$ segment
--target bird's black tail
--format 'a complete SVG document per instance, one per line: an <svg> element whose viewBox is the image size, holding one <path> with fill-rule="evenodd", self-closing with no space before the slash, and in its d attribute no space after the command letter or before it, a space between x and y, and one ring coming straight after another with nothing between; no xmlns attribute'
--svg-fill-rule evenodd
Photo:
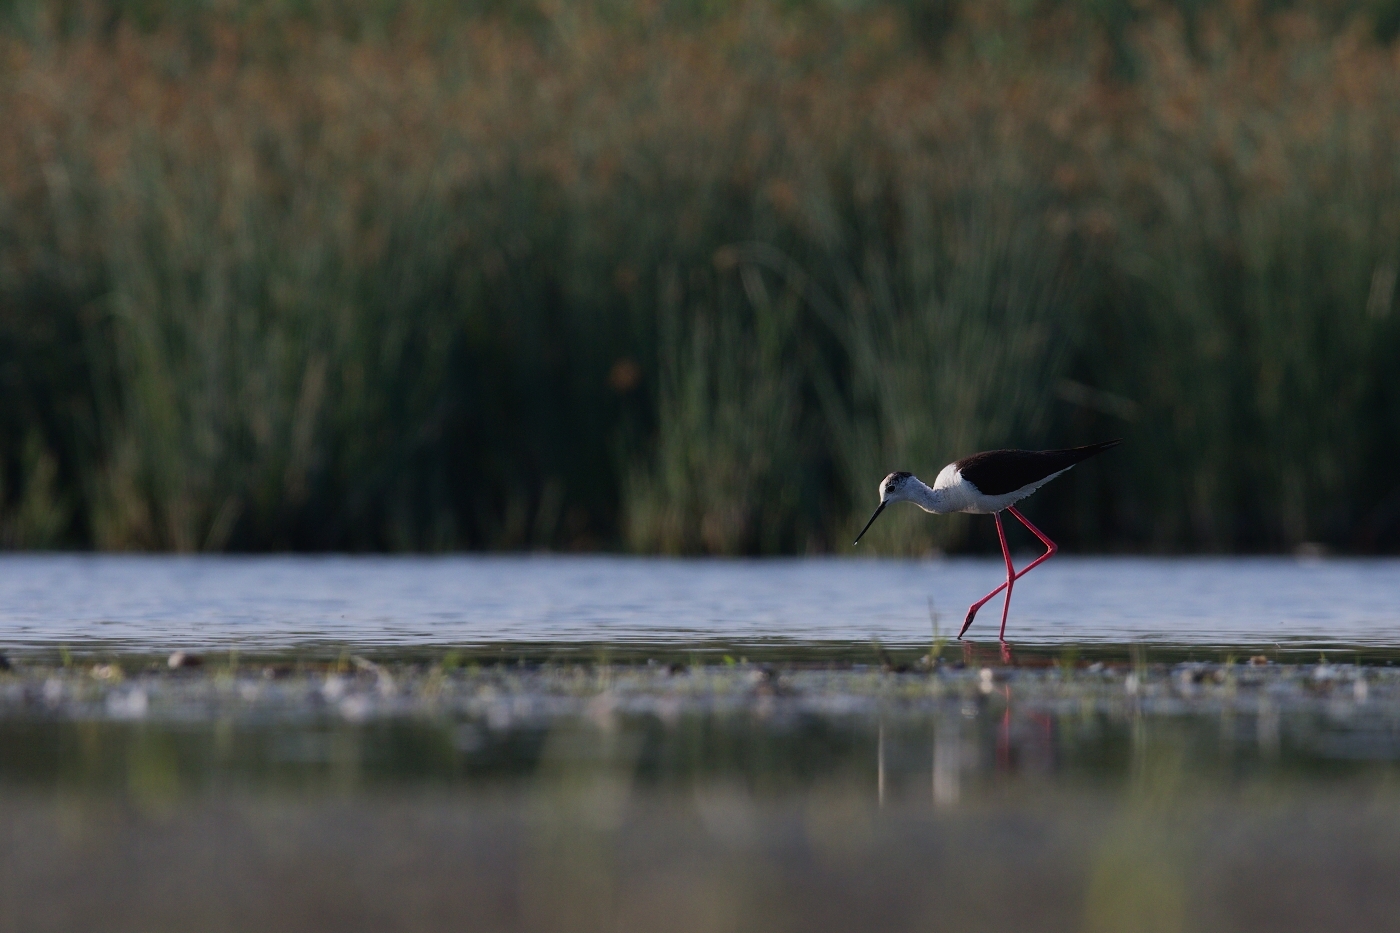
<svg viewBox="0 0 1400 933"><path fill-rule="evenodd" d="M1122 442L1121 438L1084 446L1059 450L1046 453L1054 453L1062 456L1069 465L1080 462L1106 450L1119 446Z"/></svg>
<svg viewBox="0 0 1400 933"><path fill-rule="evenodd" d="M1102 452L1117 446L1122 443L1121 438L1079 447L1038 452L1041 463L1047 472L1060 472Z"/></svg>

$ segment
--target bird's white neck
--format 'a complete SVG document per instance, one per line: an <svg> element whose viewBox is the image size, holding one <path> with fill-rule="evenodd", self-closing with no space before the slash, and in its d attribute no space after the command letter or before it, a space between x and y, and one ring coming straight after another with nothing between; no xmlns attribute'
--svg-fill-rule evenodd
<svg viewBox="0 0 1400 933"><path fill-rule="evenodd" d="M927 512L934 513L945 513L957 510L956 505L950 501L948 490L943 488L931 488L915 477L906 486L902 493L906 498Z"/></svg>

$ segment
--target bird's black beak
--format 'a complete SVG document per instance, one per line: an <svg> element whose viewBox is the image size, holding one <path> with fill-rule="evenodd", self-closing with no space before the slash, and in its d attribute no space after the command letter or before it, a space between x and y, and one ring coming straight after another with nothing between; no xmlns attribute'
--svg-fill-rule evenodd
<svg viewBox="0 0 1400 933"><path fill-rule="evenodd" d="M886 506L886 502L882 502L876 509L867 523L855 540L854 544L858 544L860 540L875 520L879 516Z"/></svg>

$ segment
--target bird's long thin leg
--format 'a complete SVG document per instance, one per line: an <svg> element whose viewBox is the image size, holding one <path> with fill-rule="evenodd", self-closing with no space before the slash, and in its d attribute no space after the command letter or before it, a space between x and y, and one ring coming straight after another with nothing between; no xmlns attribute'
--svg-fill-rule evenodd
<svg viewBox="0 0 1400 933"><path fill-rule="evenodd" d="M1019 579L1032 569L1051 557L1058 551L1058 546L1031 523L1013 506L1007 509L1047 547L1046 552L1015 574L1015 578ZM987 602L1005 589L1008 584L1002 583L992 591L976 602L970 607L958 637L960 639L971 624L977 612Z"/></svg>
<svg viewBox="0 0 1400 933"><path fill-rule="evenodd" d="M1000 518L1000 513L994 513L998 532L1007 570L1006 592L1004 603L999 640L1004 642L1005 627L1009 611L1009 605L1016 578L1016 574L1005 536L1003 525Z"/></svg>
<svg viewBox="0 0 1400 933"><path fill-rule="evenodd" d="M962 628L957 638L961 639L972 622L978 610L987 602L1003 590L1007 590L1014 583L1015 575L1005 537L1003 527L999 513L993 513L996 523L1000 541L1008 569L1008 579L988 594L973 604L969 609ZM1010 594L1008 591L1007 598L1008 606ZM1006 613L1004 609L1003 628Z"/></svg>
<svg viewBox="0 0 1400 933"><path fill-rule="evenodd" d="M1018 577L1023 575L1035 566L1057 553L1058 545L1032 524L1013 506L1009 506L1008 510L1040 540L1048 548L1045 553L1018 573Z"/></svg>

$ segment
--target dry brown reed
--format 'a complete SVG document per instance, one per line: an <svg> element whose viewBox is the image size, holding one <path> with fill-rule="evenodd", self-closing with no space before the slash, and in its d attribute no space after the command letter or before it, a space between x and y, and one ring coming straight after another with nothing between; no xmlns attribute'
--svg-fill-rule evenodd
<svg viewBox="0 0 1400 933"><path fill-rule="evenodd" d="M1363 8L1315 7L952 4L932 18L923 4L593 2L514 5L62 2L16 1L0 39L0 369L9 403L0 414L5 543L154 549L548 547L739 553L840 549L870 506L876 481L893 467L926 472L973 448L1129 438L1113 465L1090 465L1039 504L1069 540L1094 547L1268 549L1317 540L1360 550L1400 545L1396 281L1400 258L1400 69ZM876 530L875 547L909 552L968 544L968 526L903 517Z"/></svg>

